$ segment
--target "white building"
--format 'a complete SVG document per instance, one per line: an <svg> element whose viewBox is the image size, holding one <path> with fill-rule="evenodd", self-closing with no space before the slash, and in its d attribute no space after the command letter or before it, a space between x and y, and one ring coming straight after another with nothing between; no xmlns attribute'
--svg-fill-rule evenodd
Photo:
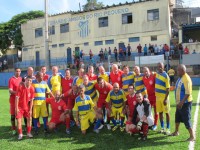
<svg viewBox="0 0 200 150"><path fill-rule="evenodd" d="M135 2L122 4L111 6L85 12L70 12L49 16L49 28L50 38L49 46L51 59L52 58L71 57L74 50L82 50L88 55L91 48L94 54L97 54L101 48L106 48L111 47L112 51L115 47L119 48L130 44L133 51L136 51L136 47L139 43L143 46L146 44L169 44L171 35L170 16L170 4L169 0L142 0L139 2ZM29 21L21 26L23 37L24 45L22 57L23 60L45 60L44 41L44 18L40 18Z"/></svg>

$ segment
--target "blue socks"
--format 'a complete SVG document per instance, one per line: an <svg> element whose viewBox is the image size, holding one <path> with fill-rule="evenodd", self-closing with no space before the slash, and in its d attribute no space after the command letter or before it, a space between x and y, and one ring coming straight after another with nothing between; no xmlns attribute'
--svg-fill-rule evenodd
<svg viewBox="0 0 200 150"><path fill-rule="evenodd" d="M47 129L47 125L48 117L43 117L44 129Z"/></svg>

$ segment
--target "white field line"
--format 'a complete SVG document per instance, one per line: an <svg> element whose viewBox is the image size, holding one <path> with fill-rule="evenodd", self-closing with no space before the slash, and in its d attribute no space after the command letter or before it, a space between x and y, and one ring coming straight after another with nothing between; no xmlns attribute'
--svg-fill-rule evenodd
<svg viewBox="0 0 200 150"><path fill-rule="evenodd" d="M196 132L198 120L198 116L199 112L198 114L199 110L200 98L200 86L199 89L198 96L196 104L196 108L194 116L193 130L195 139L196 139ZM194 150L195 145L195 141L191 141L190 140L189 147L188 146L189 150Z"/></svg>

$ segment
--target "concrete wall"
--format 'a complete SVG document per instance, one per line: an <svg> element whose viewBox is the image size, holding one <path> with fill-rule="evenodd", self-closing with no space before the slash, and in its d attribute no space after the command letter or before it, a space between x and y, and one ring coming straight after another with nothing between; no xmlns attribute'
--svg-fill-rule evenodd
<svg viewBox="0 0 200 150"><path fill-rule="evenodd" d="M118 48L118 44L123 42L127 46L129 42L130 37L138 37L141 39L137 42L130 42L130 44L132 47L133 51L136 51L136 46L140 43L142 45L151 43L154 44L162 44L166 43L169 44L170 40L171 32L170 21L170 17L169 0L154 0L150 1L132 3L114 7L104 8L99 10L95 10L87 12L77 13L68 13L57 15L51 16L49 19L49 25L55 25L55 35L51 35L49 39L50 39L49 48L51 52L51 56L59 57L67 56L66 48L71 47L73 51L77 47L84 50L84 53L88 54L90 49L92 50L94 54L97 54L101 48L106 48L111 47L112 51L116 45ZM40 50L40 59L45 59L44 48L44 17L39 19L32 20L22 25L22 31L24 43L24 47L27 51L23 51L22 59L25 60L35 59L35 52ZM159 20L149 21L147 19L147 11L153 9L159 9ZM133 22L129 24L122 24L122 15L127 13L132 13ZM108 27L102 27L100 28L98 23L100 17L108 17ZM60 33L60 24L64 23L69 23L69 32L65 33ZM86 22L88 31L85 36L80 36L81 30L80 25ZM35 28L43 28L43 37L35 38ZM105 40L114 40L114 44L105 45ZM102 41L104 45L97 46L93 43L96 41ZM155 36L153 35L157 36L157 41L151 41L151 36ZM84 46L84 42L89 42L89 46ZM57 45L56 49L51 46L56 44ZM59 47L59 44L64 44L64 47Z"/></svg>

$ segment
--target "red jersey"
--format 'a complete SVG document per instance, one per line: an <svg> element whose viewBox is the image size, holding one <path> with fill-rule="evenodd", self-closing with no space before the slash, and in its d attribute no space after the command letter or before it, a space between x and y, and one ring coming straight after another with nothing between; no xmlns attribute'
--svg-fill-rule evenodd
<svg viewBox="0 0 200 150"><path fill-rule="evenodd" d="M70 77L69 79L65 78L62 78L61 81L62 92L63 94L67 92L71 89L73 80L74 79Z"/></svg>
<svg viewBox="0 0 200 150"><path fill-rule="evenodd" d="M133 96L127 95L126 98L127 98L126 105L128 105L130 113L129 116L132 116L134 112L135 108L136 103L137 105L136 95L134 94Z"/></svg>
<svg viewBox="0 0 200 150"><path fill-rule="evenodd" d="M17 89L19 85L22 81L22 78L20 77L17 78L14 76L10 78L9 81L8 88L14 91L17 91ZM15 94L12 94L9 96L15 99Z"/></svg>
<svg viewBox="0 0 200 150"><path fill-rule="evenodd" d="M58 100L60 101L56 102L55 98L48 98L46 99L46 103L47 103L51 105L52 114L52 118L59 118L62 113L67 109L67 107L64 101L62 100Z"/></svg>
<svg viewBox="0 0 200 150"><path fill-rule="evenodd" d="M50 75L46 74L43 76L43 81L48 82L49 76Z"/></svg>
<svg viewBox="0 0 200 150"><path fill-rule="evenodd" d="M93 75L92 77L91 75L87 74L89 81L93 81L97 80L98 76L94 74Z"/></svg>
<svg viewBox="0 0 200 150"><path fill-rule="evenodd" d="M74 106L76 97L80 95L79 94L78 92L76 93L73 92L73 89L69 94L68 92L67 99L68 97L67 102L67 109L72 110Z"/></svg>
<svg viewBox="0 0 200 150"><path fill-rule="evenodd" d="M154 96L155 94L155 75L151 74L150 73L150 77L148 78L144 76L143 77L143 82L147 90L148 96L151 97L149 96Z"/></svg>
<svg viewBox="0 0 200 150"><path fill-rule="evenodd" d="M114 74L112 71L110 74L110 79L112 86L116 81L119 85L121 89L122 87L122 75L124 72L120 70L119 70L117 74Z"/></svg>
<svg viewBox="0 0 200 150"><path fill-rule="evenodd" d="M29 108L29 101L34 98L34 95L35 91L33 86L31 86L28 88L23 84L19 86L16 94L16 97L19 97L19 100L18 105L19 109L26 110L30 109Z"/></svg>
<svg viewBox="0 0 200 150"><path fill-rule="evenodd" d="M105 86L104 87L100 87L98 83L95 84L95 88L99 93L99 97L98 101L105 101L105 99L106 99L108 94L113 88L113 86L109 83L105 82Z"/></svg>

